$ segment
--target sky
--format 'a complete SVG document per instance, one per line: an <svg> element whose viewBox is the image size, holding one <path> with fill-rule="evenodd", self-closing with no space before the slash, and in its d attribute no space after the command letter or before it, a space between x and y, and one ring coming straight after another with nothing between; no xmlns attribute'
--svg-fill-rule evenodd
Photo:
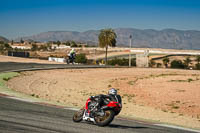
<svg viewBox="0 0 200 133"><path fill-rule="evenodd" d="M3 36L9 39L13 39L24 36L28 36L36 34L43 32L52 31L77 31L81 32L89 30L98 30L106 28L125 28L148 29L162 30L163 29L169 28L181 30L200 30L200 0L0 0L0 36Z"/></svg>

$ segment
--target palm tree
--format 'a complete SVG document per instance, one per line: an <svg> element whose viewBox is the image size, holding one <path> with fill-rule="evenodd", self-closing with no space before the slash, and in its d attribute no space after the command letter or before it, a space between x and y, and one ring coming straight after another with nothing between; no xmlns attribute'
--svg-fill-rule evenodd
<svg viewBox="0 0 200 133"><path fill-rule="evenodd" d="M105 66L107 63L107 54L108 46L110 46L114 47L116 43L116 40L117 36L113 29L102 29L100 32L99 37L98 35L99 41L99 46L103 48L105 47L106 49L105 62Z"/></svg>
<svg viewBox="0 0 200 133"><path fill-rule="evenodd" d="M163 61L163 65L164 64L167 69L168 67L168 65L170 61L169 58L165 57L162 61Z"/></svg>

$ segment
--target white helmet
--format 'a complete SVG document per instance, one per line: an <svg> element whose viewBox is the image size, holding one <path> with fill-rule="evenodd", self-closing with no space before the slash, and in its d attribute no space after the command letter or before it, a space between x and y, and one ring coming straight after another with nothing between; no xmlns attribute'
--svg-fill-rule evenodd
<svg viewBox="0 0 200 133"><path fill-rule="evenodd" d="M109 88L108 94L117 95L117 90L113 88L111 88L110 90Z"/></svg>

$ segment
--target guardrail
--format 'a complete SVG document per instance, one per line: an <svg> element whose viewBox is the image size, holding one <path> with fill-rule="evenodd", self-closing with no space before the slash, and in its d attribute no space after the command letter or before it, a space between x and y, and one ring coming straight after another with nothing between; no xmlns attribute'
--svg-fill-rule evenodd
<svg viewBox="0 0 200 133"><path fill-rule="evenodd" d="M170 55L174 54L179 55L177 54L182 55L184 55L182 54L187 55L200 55L200 52L182 52L170 51L166 51L152 50L131 50L131 52L140 53L145 53L146 52L156 54L170 54Z"/></svg>

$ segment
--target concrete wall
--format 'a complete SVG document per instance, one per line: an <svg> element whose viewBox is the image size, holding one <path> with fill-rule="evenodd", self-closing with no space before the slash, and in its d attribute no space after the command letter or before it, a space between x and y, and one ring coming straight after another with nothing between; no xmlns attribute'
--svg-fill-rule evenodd
<svg viewBox="0 0 200 133"><path fill-rule="evenodd" d="M62 58L50 57L47 59L50 61L60 62L62 63L66 62L66 59Z"/></svg>
<svg viewBox="0 0 200 133"><path fill-rule="evenodd" d="M146 54L136 54L136 66L139 67L149 67L149 62L148 55Z"/></svg>

